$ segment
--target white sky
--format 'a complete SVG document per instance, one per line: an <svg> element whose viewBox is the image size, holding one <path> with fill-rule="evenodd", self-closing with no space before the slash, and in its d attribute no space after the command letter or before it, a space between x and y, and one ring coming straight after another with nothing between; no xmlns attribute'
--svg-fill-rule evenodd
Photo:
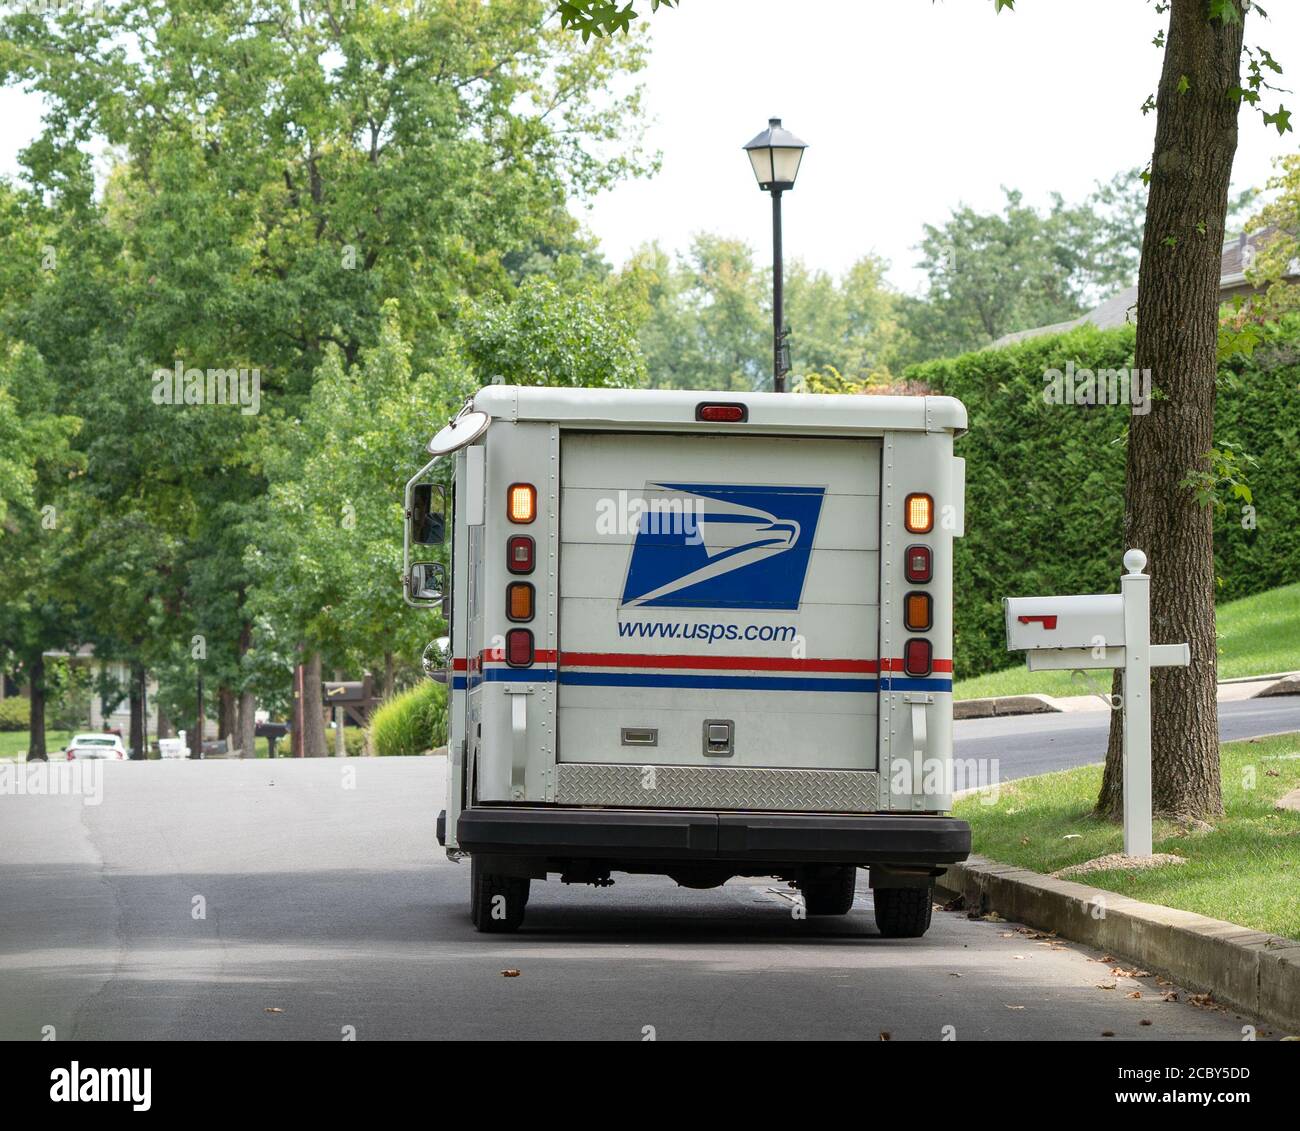
<svg viewBox="0 0 1300 1131"><path fill-rule="evenodd" d="M988 0L684 0L681 7L652 16L654 52L645 77L649 147L663 151L663 170L656 179L620 185L595 202L585 219L617 265L640 243L654 238L673 251L688 247L692 233L703 230L744 238L766 259L770 254L770 196L759 191L741 147L775 116L809 145L795 190L783 199L785 253L836 273L873 249L891 261L894 285L914 291L923 277L913 267L923 222L940 223L959 201L987 210L1001 207L1000 185L1021 189L1030 203L1044 207L1053 189L1075 202L1120 169L1148 164L1156 119L1139 108L1156 87L1163 53L1150 42L1164 21L1145 0L1019 0L1014 11L995 15ZM1300 89L1300 5L1293 0L1264 3L1271 19L1247 18L1246 42L1265 44L1286 70L1280 85ZM1243 107L1233 187L1264 186L1275 155L1300 149L1298 133L1280 136ZM1282 101L1300 111L1300 97L1283 94Z"/></svg>
<svg viewBox="0 0 1300 1131"><path fill-rule="evenodd" d="M682 7L652 16L654 52L645 77L649 147L664 154L659 176L618 186L579 211L617 265L639 244L657 238L668 250L684 250L694 232L707 231L744 238L766 259L770 251L770 197L758 190L740 147L776 116L810 145L795 190L784 199L785 253L836 273L870 250L892 262L891 281L909 291L921 284L914 250L924 222L939 223L959 201L986 210L1001 206L1000 184L1022 189L1030 202L1042 207L1054 188L1076 202L1099 180L1149 160L1155 119L1138 108L1155 88L1162 56L1150 41L1163 22L1146 0L1019 0L1016 11L995 16L989 0L682 0ZM1300 148L1296 132L1281 138L1244 107L1233 188L1264 185L1274 156ZM1248 17L1247 42L1263 42L1287 70L1283 85L1300 85L1300 3L1272 0L1269 21ZM19 91L0 91L0 174L16 172L16 155L38 130L39 101ZM1281 96L1300 112L1300 96Z"/></svg>

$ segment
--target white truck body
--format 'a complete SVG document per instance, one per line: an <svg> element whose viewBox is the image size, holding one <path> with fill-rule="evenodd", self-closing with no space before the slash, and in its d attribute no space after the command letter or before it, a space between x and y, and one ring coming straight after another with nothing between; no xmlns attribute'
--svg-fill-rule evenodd
<svg viewBox="0 0 1300 1131"><path fill-rule="evenodd" d="M951 398L489 387L474 396L471 407L491 421L455 454L451 597L448 798L439 833L450 854L480 857L500 875L607 880L609 869L664 872L694 886L739 873L809 878L821 867L869 866L873 885L912 887L967 851L970 832L943 814L951 805L952 541L963 529L964 463L953 455L953 439L965 429L965 408ZM535 514L525 523L510 520L511 491L535 489ZM512 584L533 587L528 619L511 619L507 591ZM520 573L511 538L532 539L531 567ZM928 499L928 527L908 530L910 504ZM909 580L907 565L924 559L924 581Z"/></svg>

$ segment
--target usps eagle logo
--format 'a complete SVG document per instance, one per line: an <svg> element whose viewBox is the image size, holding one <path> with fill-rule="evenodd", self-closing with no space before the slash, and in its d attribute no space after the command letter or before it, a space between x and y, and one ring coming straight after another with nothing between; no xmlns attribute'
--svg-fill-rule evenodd
<svg viewBox="0 0 1300 1131"><path fill-rule="evenodd" d="M792 610L798 609L826 487L734 485L654 482L646 484L642 509L621 599L621 607Z"/></svg>

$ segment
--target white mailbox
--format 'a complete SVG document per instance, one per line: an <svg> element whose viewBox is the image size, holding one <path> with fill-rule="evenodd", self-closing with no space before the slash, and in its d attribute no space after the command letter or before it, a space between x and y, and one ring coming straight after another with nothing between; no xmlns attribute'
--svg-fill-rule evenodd
<svg viewBox="0 0 1300 1131"><path fill-rule="evenodd" d="M1131 856L1152 855L1150 674L1153 667L1187 666L1191 658L1188 644L1150 644L1150 577L1142 572L1148 560L1141 550L1131 549L1123 556L1127 573L1121 577L1121 593L1004 599L1008 650L1026 652L1029 671L1109 668L1122 670L1124 853Z"/></svg>
<svg viewBox="0 0 1300 1131"><path fill-rule="evenodd" d="M1124 615L1123 600L1121 594L1100 594L1048 597L1004 598L1008 649L1013 651L1070 648L1112 648L1124 645Z"/></svg>

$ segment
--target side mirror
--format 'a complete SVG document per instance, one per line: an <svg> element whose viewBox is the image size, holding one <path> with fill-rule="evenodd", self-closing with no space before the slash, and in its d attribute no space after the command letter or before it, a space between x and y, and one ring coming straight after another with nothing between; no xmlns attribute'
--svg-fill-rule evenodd
<svg viewBox="0 0 1300 1131"><path fill-rule="evenodd" d="M448 675L451 664L451 656L448 638L440 638L429 643L424 649L421 659L421 666L426 676L432 681L445 684L449 682Z"/></svg>
<svg viewBox="0 0 1300 1131"><path fill-rule="evenodd" d="M445 508L445 492L441 486L427 483L415 485L412 494L412 502L409 514L411 542L420 545L442 545L445 540L446 527Z"/></svg>
<svg viewBox="0 0 1300 1131"><path fill-rule="evenodd" d="M408 580L408 596L413 600L435 602L440 601L447 590L447 573L445 567L439 562L415 562L411 564Z"/></svg>

